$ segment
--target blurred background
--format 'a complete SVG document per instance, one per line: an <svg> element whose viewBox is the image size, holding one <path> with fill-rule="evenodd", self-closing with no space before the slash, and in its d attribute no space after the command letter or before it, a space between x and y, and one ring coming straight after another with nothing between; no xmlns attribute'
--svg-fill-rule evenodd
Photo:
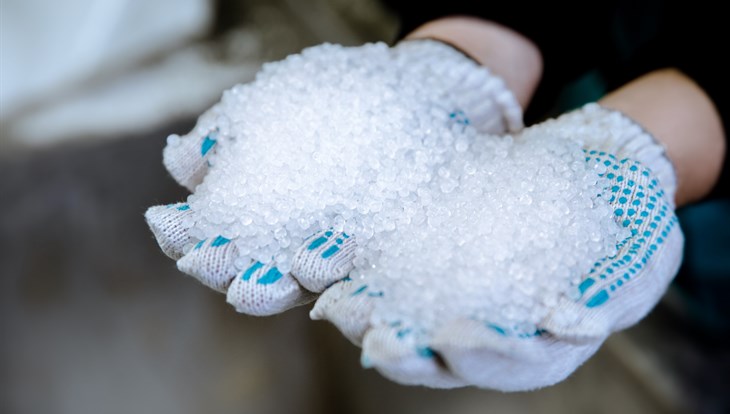
<svg viewBox="0 0 730 414"><path fill-rule="evenodd" d="M308 306L275 317L257 318L236 314L223 297L182 274L159 250L142 217L147 206L181 200L187 195L162 168L161 153L167 134L187 132L201 112L218 100L223 89L252 79L261 64L325 41L353 45L379 40L392 41L399 29L397 16L377 0L63 0L0 0L0 412L6 413L370 413L478 413L523 412L546 413L729 413L730 367L728 283L730 279L730 207L726 199L700 203L679 212L687 243L683 270L661 304L640 325L611 337L598 353L565 382L537 392L508 394L472 389L446 391L399 386L359 366L359 351L327 323L308 321ZM579 104L574 92L567 91L562 101ZM588 78L577 81L574 89L587 88Z"/></svg>

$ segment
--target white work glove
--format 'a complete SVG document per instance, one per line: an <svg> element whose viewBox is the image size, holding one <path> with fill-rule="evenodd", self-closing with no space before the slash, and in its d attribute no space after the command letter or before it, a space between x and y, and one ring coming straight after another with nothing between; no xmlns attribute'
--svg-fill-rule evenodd
<svg viewBox="0 0 730 414"><path fill-rule="evenodd" d="M222 235L202 240L191 234L190 229L200 218L187 202L172 205L151 207L145 216L163 252L176 261L180 270L193 276L209 287L227 294L227 300L241 312L256 315L274 314L309 301L328 286L345 277L352 268L356 243L354 236L322 228L303 243L291 260L291 272L284 274L279 271L275 262L245 261L232 241ZM412 82L415 78L428 96L425 106L437 112L450 111L450 124L470 125L482 132L499 133L521 129L521 108L503 81L475 62L450 46L433 40L415 40L403 42L392 48L379 44L347 49L348 58L355 62L381 59L380 65L386 67L394 65L403 72L399 76ZM220 148L232 144L229 136L235 136L235 128L242 127L229 121L244 114L231 115L228 111L236 111L235 105L225 105L225 98L201 116L195 128L185 136L171 136L163 153L164 163L171 175L180 183L192 191L204 180L209 170L216 167L218 152L222 158L230 155ZM310 59L306 50L302 54L289 57L314 70L327 71L332 62L323 58ZM330 52L332 45L321 45L316 47ZM265 79L276 83L276 75ZM227 93L238 94L236 87ZM353 103L342 102L345 107ZM234 215L246 212L230 212Z"/></svg>
<svg viewBox="0 0 730 414"><path fill-rule="evenodd" d="M661 146L636 124L621 114L592 104L559 118L525 130L539 131L576 140L585 148L586 162L606 179L607 187L598 190L608 201L615 221L631 234L617 245L617 253L610 257L596 258L596 263L573 289L559 299L539 324L501 326L488 319L473 318L445 321L429 337L426 345L413 334L419 328L395 323L384 324L373 317L386 292L370 290L367 280L347 280L333 285L320 296L311 313L312 318L329 320L356 345L362 346L362 365L374 368L396 382L446 388L470 385L507 391L529 390L550 385L563 380L596 351L609 334L635 324L656 305L677 271L682 257L683 236L674 213L673 199L676 185L673 169ZM421 260L440 260L424 256ZM551 277L546 271L541 277Z"/></svg>

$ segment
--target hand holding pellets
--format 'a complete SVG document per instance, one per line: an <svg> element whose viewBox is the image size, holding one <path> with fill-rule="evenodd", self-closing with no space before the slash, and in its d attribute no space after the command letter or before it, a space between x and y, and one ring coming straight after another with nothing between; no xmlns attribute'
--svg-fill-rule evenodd
<svg viewBox="0 0 730 414"><path fill-rule="evenodd" d="M265 67L253 84L232 88L187 137L170 137L164 161L173 176L194 192L185 203L150 208L146 217L165 252L178 261L178 266L212 288L227 292L228 300L241 312L259 315L272 314L310 300L323 291L312 316L331 320L354 342L363 346L363 360L398 382L444 387L472 385L509 390L536 388L561 380L592 354L609 333L635 322L655 304L677 266L661 258L681 247L681 237L667 192L673 190L671 166L651 138L622 116L593 106L515 136L486 135L520 128L520 108L502 82L458 52L436 41L409 41L391 49L379 44L348 49L325 44ZM656 209L658 220L646 219Z"/></svg>

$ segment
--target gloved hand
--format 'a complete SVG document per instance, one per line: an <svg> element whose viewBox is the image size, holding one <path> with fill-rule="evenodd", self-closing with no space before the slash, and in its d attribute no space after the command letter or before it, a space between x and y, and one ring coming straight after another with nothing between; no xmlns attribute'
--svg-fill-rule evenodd
<svg viewBox="0 0 730 414"><path fill-rule="evenodd" d="M311 313L312 318L329 320L356 345L362 346L362 365L374 368L396 382L446 388L470 385L507 391L527 390L547 386L563 380L596 351L608 335L636 323L654 307L678 270L682 254L683 236L674 213L673 197L676 185L672 166L657 143L636 124L623 115L592 104L572 113L525 130L538 130L576 140L586 149L585 161L605 179L606 187L600 190L613 210L613 219L631 234L618 244L616 255L599 258L580 281L563 295L539 324L503 326L488 319L470 318L446 321L430 335L426 346L412 334L419 328L396 323L384 324L371 317L388 292L372 292L366 280L347 280L333 285L320 296Z"/></svg>
<svg viewBox="0 0 730 414"><path fill-rule="evenodd" d="M238 311L255 315L274 314L308 301L332 283L345 277L352 267L356 242L353 236L331 229L321 229L305 241L290 260L290 272L282 274L274 260L263 265L259 260L247 261L226 235L204 239L190 231L199 217L188 202L171 205L151 207L145 216L163 252L176 261L180 270L193 276L209 287L227 294L227 299ZM381 44L347 49L348 59L355 62L380 59L383 67L394 65L402 71L401 78L417 79L427 96L425 105L439 111L450 110L452 124L470 125L480 131L496 133L519 129L521 125L521 108L502 81L487 70L446 44L430 40L405 41L390 49ZM237 128L260 126L234 123L233 119L245 118L245 114L229 112L238 110L234 104L226 104L227 95L222 100L201 116L195 128L185 136L171 136L163 153L165 167L177 181L192 191L203 181L210 170L214 169L222 146L231 145ZM322 58L312 59L305 50L302 55L288 57L317 70L327 71L330 66L342 63ZM327 52L333 49L329 44L316 47ZM233 96L240 92L238 87L226 93ZM276 82L276 73L264 81ZM256 257L257 252L247 252L246 257ZM441 108L448 103L454 107ZM343 107L352 102L342 102ZM246 212L230 212L235 215Z"/></svg>

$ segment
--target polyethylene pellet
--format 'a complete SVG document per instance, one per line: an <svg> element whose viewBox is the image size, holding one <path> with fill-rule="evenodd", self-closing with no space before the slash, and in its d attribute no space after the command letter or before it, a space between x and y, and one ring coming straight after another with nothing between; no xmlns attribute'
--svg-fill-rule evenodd
<svg viewBox="0 0 730 414"><path fill-rule="evenodd" d="M456 318L473 318L532 330L562 295L568 295L597 258L614 253L617 240L624 236L612 219L610 208L600 195L604 186L597 170L587 167L579 139L550 128L530 130L515 138L480 135L469 125L456 124L450 115L458 110L449 91L434 81L424 88L423 79L403 75L402 63L387 59L392 51L381 43L358 48L322 45L265 66L253 83L237 86L223 94L222 102L200 118L197 133L217 132L217 143L209 174L188 200L193 212L191 234L200 239L224 235L235 243L244 258L235 263L240 269L245 261L277 262L280 272L290 271L292 258L305 239L320 230L332 228L355 235L358 245L352 280L367 281L369 291L380 292L371 322L400 323L425 334Z"/></svg>

